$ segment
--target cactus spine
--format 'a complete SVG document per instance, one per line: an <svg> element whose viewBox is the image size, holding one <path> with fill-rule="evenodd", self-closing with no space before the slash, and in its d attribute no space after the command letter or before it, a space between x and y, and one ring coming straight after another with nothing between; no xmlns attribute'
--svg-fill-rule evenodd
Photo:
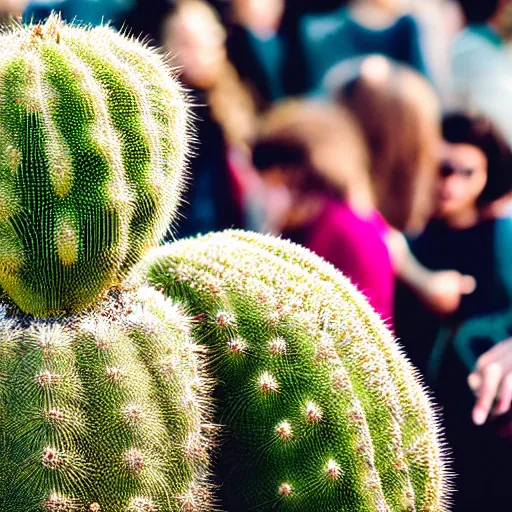
<svg viewBox="0 0 512 512"><path fill-rule="evenodd" d="M436 416L414 372L377 316L343 276L306 250L285 242L253 234L229 232L178 243L157 252L148 263L149 282L175 299L192 304L195 313L204 315L199 332L209 347L220 386L219 422L228 426L230 436L221 460L225 504L228 510L339 511L441 512L447 508L448 473L443 460Z"/></svg>
<svg viewBox="0 0 512 512"><path fill-rule="evenodd" d="M150 247L158 243L175 213L181 188L186 147L186 106L181 90L159 58L152 51L106 27L87 29L64 25L55 14L45 24L16 29L3 35L0 62L0 269L0 285L24 311L40 316L56 315L63 310L77 310L93 302L103 291L116 284Z"/></svg>

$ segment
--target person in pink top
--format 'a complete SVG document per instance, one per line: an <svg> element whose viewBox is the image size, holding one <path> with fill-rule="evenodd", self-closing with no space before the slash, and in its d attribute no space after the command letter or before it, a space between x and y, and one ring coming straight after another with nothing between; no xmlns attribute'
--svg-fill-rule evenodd
<svg viewBox="0 0 512 512"><path fill-rule="evenodd" d="M346 108L307 102L288 101L273 108L264 119L258 136L253 146L253 162L261 178L260 200L263 198L271 217L267 230L305 246L341 270L366 296L371 305L392 328L393 322L395 276L402 277L435 308L441 296L450 306L457 305L463 290L464 277L456 272L432 273L415 261L401 235L387 223L376 208L376 201L364 138L357 123Z"/></svg>

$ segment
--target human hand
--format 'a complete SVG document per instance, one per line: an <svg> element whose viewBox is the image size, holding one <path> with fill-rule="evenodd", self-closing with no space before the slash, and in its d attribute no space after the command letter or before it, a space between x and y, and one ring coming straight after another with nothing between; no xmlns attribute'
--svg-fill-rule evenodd
<svg viewBox="0 0 512 512"><path fill-rule="evenodd" d="M468 384L478 398L472 413L473 420L476 425L483 425L487 420L491 413L496 416L505 414L510 410L512 399L512 338L498 344L484 354L478 359L475 371L468 376Z"/></svg>
<svg viewBox="0 0 512 512"><path fill-rule="evenodd" d="M475 291L477 284L475 278L471 276L463 275L456 271L439 271L435 272L430 272L430 276L426 280L421 294L424 301L435 313L442 315L449 315L455 312L459 308L461 300L464 295L470 295Z"/></svg>

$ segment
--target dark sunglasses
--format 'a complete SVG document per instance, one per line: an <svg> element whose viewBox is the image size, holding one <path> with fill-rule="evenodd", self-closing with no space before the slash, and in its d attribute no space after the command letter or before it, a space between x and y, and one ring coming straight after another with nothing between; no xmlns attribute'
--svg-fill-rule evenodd
<svg viewBox="0 0 512 512"><path fill-rule="evenodd" d="M474 170L470 168L462 168L462 169L454 167L451 163L446 162L441 165L440 170L440 176L445 178L454 175L458 175L463 177L468 178L472 176L474 172Z"/></svg>

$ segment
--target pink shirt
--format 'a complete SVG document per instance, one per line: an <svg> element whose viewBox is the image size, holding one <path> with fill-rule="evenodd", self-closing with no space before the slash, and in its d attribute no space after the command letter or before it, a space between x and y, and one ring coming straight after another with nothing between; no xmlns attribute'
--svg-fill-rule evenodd
<svg viewBox="0 0 512 512"><path fill-rule="evenodd" d="M305 237L305 246L332 264L346 275L366 296L373 307L387 323L391 328L393 324L394 293L395 283L393 266L385 240L389 227L383 217L376 211L366 218L359 217L348 205L341 202L329 201L319 218L308 228L308 232Z"/></svg>

